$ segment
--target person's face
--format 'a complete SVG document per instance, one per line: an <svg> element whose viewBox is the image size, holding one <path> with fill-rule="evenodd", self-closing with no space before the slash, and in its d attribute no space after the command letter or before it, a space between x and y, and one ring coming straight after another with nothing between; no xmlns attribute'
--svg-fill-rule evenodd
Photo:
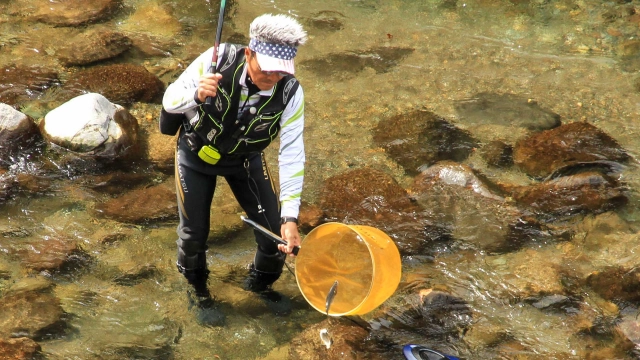
<svg viewBox="0 0 640 360"><path fill-rule="evenodd" d="M247 61L248 67L248 73L251 79L256 86L261 90L268 90L274 87L277 82L283 78L287 74L278 72L268 72L262 71L258 63L256 54L248 48L245 48L245 53Z"/></svg>

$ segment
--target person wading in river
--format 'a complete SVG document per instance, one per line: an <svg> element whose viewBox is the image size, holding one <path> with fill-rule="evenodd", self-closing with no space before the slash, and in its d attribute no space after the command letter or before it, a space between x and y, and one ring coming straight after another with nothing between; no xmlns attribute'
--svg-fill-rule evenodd
<svg viewBox="0 0 640 360"><path fill-rule="evenodd" d="M197 306L197 317L201 324L213 326L223 325L225 316L207 288L208 268L206 259L207 241L210 228L210 210L218 176L224 177L237 200L249 218L287 241L288 245L280 245L254 230L257 250L243 285L245 289L259 294L276 314L289 312L290 300L271 289L271 285L280 277L286 257L300 242L297 221L303 182L305 156L303 143L304 97L302 88L294 76L294 60L298 46L306 42L307 36L301 25L290 16L265 14L256 18L250 25L250 40L248 46L220 44L215 73L205 73L212 63L213 47L200 55L165 91L162 108L169 114L183 114L184 123L178 138L175 170L179 214L177 267L196 291L190 291L190 298ZM262 151L280 134L279 165L279 195Z"/></svg>

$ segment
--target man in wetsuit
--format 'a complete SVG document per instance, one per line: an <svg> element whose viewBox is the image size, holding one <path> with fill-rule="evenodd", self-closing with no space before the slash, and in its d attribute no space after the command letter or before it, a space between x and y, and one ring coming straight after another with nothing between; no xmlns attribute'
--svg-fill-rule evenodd
<svg viewBox="0 0 640 360"><path fill-rule="evenodd" d="M179 214L177 267L193 287L200 323L215 326L224 324L224 315L212 298L206 284L209 273L206 260L207 240L210 227L210 208L218 177L224 177L237 200L249 218L283 238L289 245L279 245L255 230L257 250L243 286L247 290L255 292L270 303L282 303L288 300L269 288L281 275L286 255L292 253L294 247L300 244L297 222L303 180L305 156L303 143L304 97L302 88L294 76L294 59L298 47L308 39L301 25L290 16L265 14L256 18L250 25L250 41L248 45L220 44L215 73L207 72L212 63L213 48L209 49L192 62L173 84L167 88L163 100L163 109L169 113L186 115L178 139L175 170ZM280 135L279 166L279 195L262 152L278 134Z"/></svg>

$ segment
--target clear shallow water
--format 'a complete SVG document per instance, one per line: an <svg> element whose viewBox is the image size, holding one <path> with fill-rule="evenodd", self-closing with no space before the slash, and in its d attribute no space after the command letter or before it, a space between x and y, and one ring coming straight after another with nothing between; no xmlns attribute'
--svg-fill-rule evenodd
<svg viewBox="0 0 640 360"><path fill-rule="evenodd" d="M633 48L640 28L634 14L639 2L565 1L447 1L239 1L222 39L234 32L246 34L251 19L265 12L287 12L305 21L311 40L299 51L297 75L304 87L307 100L307 167L304 199L315 203L323 180L352 168L369 166L384 170L408 188L411 178L372 143L370 131L377 122L422 106L468 130L483 141L498 139L511 142L523 135L521 130L505 126L466 123L455 110L455 102L485 91L517 94L534 99L543 107L561 115L563 122L588 120L615 138L634 158L640 155L638 115L640 102ZM149 226L131 226L93 219L87 211L98 195L70 193L71 171L62 170L47 194L21 193L2 207L4 225L30 229L54 229L73 234L95 260L70 273L44 276L56 284L56 291L66 311L75 315L66 336L40 343L49 358L227 358L231 359L272 357L304 328L325 318L305 305L291 274L286 273L275 288L293 296L298 308L289 318L274 318L239 290L233 276L251 260L253 246L249 231L241 231L230 240L213 238L209 253L212 284L221 300L234 305L226 329L205 329L197 325L186 307L185 283L175 269L175 222ZM515 301L521 279L531 275L515 273L506 264L527 259L525 255L497 256L467 250L435 259L417 256L404 259L405 273L411 274L385 308L411 301L415 289L429 285L445 286L470 303L476 321L487 333L498 327L523 346L519 352L501 358L582 358L590 342L573 336L580 323L568 314L549 314ZM213 43L218 5L202 1L158 1L124 1L125 10L109 24L124 31L162 33L162 39L175 41L170 57L141 58L131 54L127 61L142 64L168 82L179 73L180 67ZM48 53L69 36L84 30L18 22L3 13L0 61L2 66L16 62L49 66L67 74ZM389 63L386 71L365 67L356 72L344 63L333 64L333 72L321 73L303 65L305 61L381 47L416 49L400 61ZM439 341L413 333L396 332L394 341L423 343L471 358L492 358L495 350L469 343ZM639 173L633 169L621 174L632 190L630 203L619 215L637 227ZM534 249L552 264L564 264L577 254L558 244L542 244ZM488 168L474 155L467 161L493 178L525 183L529 180L516 170L498 171ZM111 246L96 243L92 235L105 228L126 233L126 239ZM306 21L310 18L320 18L320 11L329 11L343 26L337 32ZM158 14L158 5L179 21L156 23L153 16L129 17L138 9L151 9L148 14ZM139 272L146 265L154 270L138 283L117 283L123 272ZM11 280L0 282L4 288L27 274L15 261L6 261ZM132 110L147 131L156 124L141 119L154 108L136 103ZM605 309L591 293L581 300L583 313ZM27 164L18 171L35 171ZM621 240L614 234L609 235L612 243ZM602 342L614 348L610 338Z"/></svg>

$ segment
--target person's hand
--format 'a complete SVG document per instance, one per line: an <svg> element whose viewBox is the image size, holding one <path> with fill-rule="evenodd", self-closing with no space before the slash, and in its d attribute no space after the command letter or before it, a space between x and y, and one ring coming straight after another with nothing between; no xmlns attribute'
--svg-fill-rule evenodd
<svg viewBox="0 0 640 360"><path fill-rule="evenodd" d="M282 244L278 244L278 249L282 252L290 255L291 256L296 256L292 253L295 246L300 246L301 241L296 222L287 222L281 225L281 230L282 238L288 243L286 246Z"/></svg>
<svg viewBox="0 0 640 360"><path fill-rule="evenodd" d="M205 102L207 97L215 97L217 94L217 88L221 79L222 79L222 75L218 73L215 74L211 73L206 73L200 77L197 90L197 97L200 102Z"/></svg>

